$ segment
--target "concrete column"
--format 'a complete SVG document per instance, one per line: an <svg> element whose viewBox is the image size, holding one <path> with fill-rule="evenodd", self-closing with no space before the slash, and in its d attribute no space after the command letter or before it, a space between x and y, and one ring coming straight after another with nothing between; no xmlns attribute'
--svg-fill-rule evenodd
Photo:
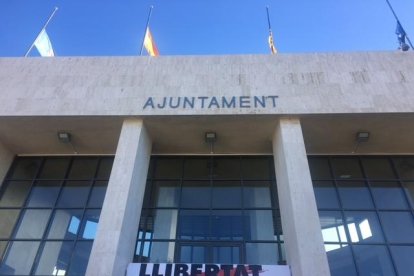
<svg viewBox="0 0 414 276"><path fill-rule="evenodd" d="M87 276L121 276L125 274L128 263L132 262L143 200L151 152L151 140L147 133L142 120L134 119L126 119L123 124L104 202L102 210L95 240L92 249L86 273Z"/></svg>
<svg viewBox="0 0 414 276"><path fill-rule="evenodd" d="M4 179L13 161L14 155L11 151L9 151L0 141L0 187L2 186L3 182Z"/></svg>
<svg viewBox="0 0 414 276"><path fill-rule="evenodd" d="M300 120L295 118L293 119L280 119L273 137L273 147L278 194L280 207L287 259L287 263L291 266L293 276L307 276L311 275L324 276L329 276L330 272L324 247L319 219L308 163L301 127Z"/></svg>

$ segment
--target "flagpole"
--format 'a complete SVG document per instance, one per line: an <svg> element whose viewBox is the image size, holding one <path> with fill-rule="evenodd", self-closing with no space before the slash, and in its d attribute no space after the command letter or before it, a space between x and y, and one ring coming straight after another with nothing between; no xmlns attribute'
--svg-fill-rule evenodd
<svg viewBox="0 0 414 276"><path fill-rule="evenodd" d="M140 56L142 56L144 46L145 38L149 25L150 19L151 18L152 10L155 7L152 5L151 4L148 16L146 25L144 35L142 42L140 53Z"/></svg>
<svg viewBox="0 0 414 276"><path fill-rule="evenodd" d="M397 21L397 22L404 32L408 42L410 44L411 48L412 49L414 50L413 44L411 42L407 34L402 26L398 17L390 3L389 0L386 0L387 3L394 16Z"/></svg>
<svg viewBox="0 0 414 276"><path fill-rule="evenodd" d="M49 17L48 19L39 33L26 53L24 57L27 57L30 52L34 46L35 43L38 38L42 32L47 26L51 20L58 9L58 7L55 7L52 13Z"/></svg>
<svg viewBox="0 0 414 276"><path fill-rule="evenodd" d="M267 16L268 23L269 33L271 33L271 26L269 12L269 8L270 7L266 6Z"/></svg>

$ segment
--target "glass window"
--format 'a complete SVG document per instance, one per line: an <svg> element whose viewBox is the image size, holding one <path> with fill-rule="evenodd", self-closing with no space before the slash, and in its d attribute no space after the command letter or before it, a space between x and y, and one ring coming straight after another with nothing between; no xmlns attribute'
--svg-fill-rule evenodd
<svg viewBox="0 0 414 276"><path fill-rule="evenodd" d="M246 263L253 264L272 265L277 264L279 259L278 252L277 244L275 243L246 243Z"/></svg>
<svg viewBox="0 0 414 276"><path fill-rule="evenodd" d="M0 263L1 263L3 259L3 255L5 251L7 244L7 242L5 241L0 241Z"/></svg>
<svg viewBox="0 0 414 276"><path fill-rule="evenodd" d="M102 207L106 192L107 188L108 181L96 181L94 184L92 189L90 198L88 202L88 207L94 207L98 208Z"/></svg>
<svg viewBox="0 0 414 276"><path fill-rule="evenodd" d="M414 252L414 246L391 246L391 253L396 264L396 268L399 276L412 276L414 269L414 264L413 260Z"/></svg>
<svg viewBox="0 0 414 276"><path fill-rule="evenodd" d="M346 220L346 225L352 242L357 243L363 243L384 242L382 231L376 213L367 211L349 211L345 212Z"/></svg>
<svg viewBox="0 0 414 276"><path fill-rule="evenodd" d="M357 274L351 251L349 245L331 244L325 245L327 253L328 260L331 274L331 276L357 276Z"/></svg>
<svg viewBox="0 0 414 276"><path fill-rule="evenodd" d="M88 210L86 211L82 221L81 228L79 236L80 239L94 239L96 235L98 223L99 221L101 209L98 210Z"/></svg>
<svg viewBox="0 0 414 276"><path fill-rule="evenodd" d="M0 209L0 239L8 239L11 235L13 229L19 215L20 211L20 209L3 209L5 210Z"/></svg>
<svg viewBox="0 0 414 276"><path fill-rule="evenodd" d="M371 179L395 179L395 175L392 169L391 164L388 158L373 157L373 158L368 157L364 157L363 159L362 157L362 162L365 172L366 176Z"/></svg>
<svg viewBox="0 0 414 276"><path fill-rule="evenodd" d="M270 182L266 181L243 181L243 204L245 208L271 208L271 199Z"/></svg>
<svg viewBox="0 0 414 276"><path fill-rule="evenodd" d="M179 203L180 193L180 182L176 181L154 181L153 185L154 187L154 193L153 197L155 201L154 207L178 207ZM182 193L185 193L184 197L190 197L191 191L202 189L204 189L195 183L189 182L191 183L186 183L185 188L186 190ZM203 197L201 200L202 201L206 200ZM186 199L183 200L186 201Z"/></svg>
<svg viewBox="0 0 414 276"><path fill-rule="evenodd" d="M414 182L406 182L402 183L403 186L407 196L411 204L411 207L414 208Z"/></svg>
<svg viewBox="0 0 414 276"><path fill-rule="evenodd" d="M373 197L377 207L380 209L408 209L407 201L406 200L403 189L400 186L398 182L371 182L370 185L371 185Z"/></svg>
<svg viewBox="0 0 414 276"><path fill-rule="evenodd" d="M39 176L38 178L43 179L64 179L69 165L70 159L68 158L50 158L45 161Z"/></svg>
<svg viewBox="0 0 414 276"><path fill-rule="evenodd" d="M340 211L319 211L319 215L322 231L323 240L326 242L346 242L348 241L345 228L344 222ZM337 248L340 248L339 244Z"/></svg>
<svg viewBox="0 0 414 276"><path fill-rule="evenodd" d="M385 234L389 242L394 243L414 243L414 220L413 216L411 212L380 212L380 216L384 229Z"/></svg>
<svg viewBox="0 0 414 276"><path fill-rule="evenodd" d="M242 175L243 179L256 179L254 180L268 179L271 173L269 169L270 169L269 159L265 158L243 158L242 161Z"/></svg>
<svg viewBox="0 0 414 276"><path fill-rule="evenodd" d="M211 190L209 181L183 181L181 200L181 207L186 208L209 208L211 205Z"/></svg>
<svg viewBox="0 0 414 276"><path fill-rule="evenodd" d="M335 157L331 159L333 170L335 178L342 179L358 178L362 178L363 176L362 172L360 167L358 158L351 157L335 158Z"/></svg>
<svg viewBox="0 0 414 276"><path fill-rule="evenodd" d="M52 207L54 206L60 190L61 181L37 181L34 185L31 191L27 204L28 207Z"/></svg>
<svg viewBox="0 0 414 276"><path fill-rule="evenodd" d="M210 234L209 220L210 216L210 212L205 210L181 210L179 220L178 238L182 239L199 240L203 240L209 238Z"/></svg>
<svg viewBox="0 0 414 276"><path fill-rule="evenodd" d="M8 178L13 179L25 179L29 180L34 178L35 177L41 163L41 159L39 158L17 158L14 165Z"/></svg>
<svg viewBox="0 0 414 276"><path fill-rule="evenodd" d="M98 159L96 158L77 158L73 160L68 178L69 179L81 180L86 179L91 179L95 177L96 169L97 169Z"/></svg>
<svg viewBox="0 0 414 276"><path fill-rule="evenodd" d="M414 157L399 157L397 158L393 158L396 169L400 179L405 180L414 180Z"/></svg>
<svg viewBox="0 0 414 276"><path fill-rule="evenodd" d="M395 275L391 261L389 255L385 246L375 245L354 245L354 251L356 262L360 275L377 275L390 276Z"/></svg>
<svg viewBox="0 0 414 276"><path fill-rule="evenodd" d="M238 157L228 158L223 157L221 158L216 158L214 163L213 170L213 178L218 179L239 179L241 176L241 167L240 160Z"/></svg>
<svg viewBox="0 0 414 276"><path fill-rule="evenodd" d="M312 178L313 179L315 180L330 179L332 178L330 171L328 158L309 158L309 166Z"/></svg>
<svg viewBox="0 0 414 276"><path fill-rule="evenodd" d="M41 242L25 241L15 241L11 243L10 248L7 252L3 262L0 267L0 275L29 275L35 257L39 246Z"/></svg>
<svg viewBox="0 0 414 276"><path fill-rule="evenodd" d="M271 210L251 210L249 211L245 211L245 219L247 225L244 227L246 236L245 236L247 240L269 240L267 241L275 240L275 229L273 229L274 224Z"/></svg>
<svg viewBox="0 0 414 276"><path fill-rule="evenodd" d="M155 210L154 227L154 239L175 239L176 235L177 222L178 214L178 210Z"/></svg>
<svg viewBox="0 0 414 276"><path fill-rule="evenodd" d="M108 157L106 158L102 158L99 164L98 172L97 173L96 178L99 179L109 179L113 163L114 159L113 157Z"/></svg>
<svg viewBox="0 0 414 276"><path fill-rule="evenodd" d="M243 240L243 229L244 231L243 223L242 214L240 210L213 210L211 220L211 235L212 239L221 240Z"/></svg>
<svg viewBox="0 0 414 276"><path fill-rule="evenodd" d="M182 159L171 158L165 159L158 159L156 164L154 177L158 178L177 179L181 178L182 172Z"/></svg>
<svg viewBox="0 0 414 276"><path fill-rule="evenodd" d="M338 181L337 183L338 187L338 191L342 202L343 208L348 209L372 209L374 205L373 205L370 193L367 187L365 182L359 181Z"/></svg>
<svg viewBox="0 0 414 276"><path fill-rule="evenodd" d="M215 181L213 185L212 194L212 208L241 208L241 193L242 195L241 185L240 181Z"/></svg>
<svg viewBox="0 0 414 276"><path fill-rule="evenodd" d="M20 207L23 205L26 198L29 192L31 186L31 182L29 181L10 181L4 184L3 183L4 187L5 188L0 190L0 207Z"/></svg>
<svg viewBox="0 0 414 276"><path fill-rule="evenodd" d="M170 263L174 262L174 257L175 243L171 242L151 242L150 246L148 247L149 257L147 262L154 263Z"/></svg>
<svg viewBox="0 0 414 276"><path fill-rule="evenodd" d="M37 209L28 209L23 212L18 225L18 229L16 233L15 237L19 239L41 239L47 225L51 212L51 210L45 209L47 210Z"/></svg>
<svg viewBox="0 0 414 276"><path fill-rule="evenodd" d="M213 159L207 158L191 158L184 160L184 178L189 179L187 178L205 179L209 179L210 175L210 171L212 167L213 161L214 163Z"/></svg>
<svg viewBox="0 0 414 276"><path fill-rule="evenodd" d="M207 258L208 252L208 248L205 246L184 245L180 247L180 262L185 263L204 263Z"/></svg>
<svg viewBox="0 0 414 276"><path fill-rule="evenodd" d="M40 258L37 266L35 270L35 275L65 275L67 268L71 255L73 246L73 242L69 241L64 242L60 241L56 242L52 241L50 242L46 242L40 254Z"/></svg>
<svg viewBox="0 0 414 276"><path fill-rule="evenodd" d="M213 258L213 263L224 264L239 264L241 263L240 256L240 247L236 246L214 246L213 248L212 246Z"/></svg>
<svg viewBox="0 0 414 276"><path fill-rule="evenodd" d="M339 208L339 204L338 197L336 193L336 190L332 181L313 181L315 195L316 201L318 208Z"/></svg>
<svg viewBox="0 0 414 276"><path fill-rule="evenodd" d="M72 239L70 240L76 239L79 229L81 218L82 220L83 210L71 209L63 209L59 210L56 210L54 213L50 228L47 237L49 239Z"/></svg>
<svg viewBox="0 0 414 276"><path fill-rule="evenodd" d="M74 275L78 276L85 275L86 270L92 246L92 242L80 241L78 242L77 242L74 250L72 254L70 265L68 272L68 275Z"/></svg>
<svg viewBox="0 0 414 276"><path fill-rule="evenodd" d="M63 188L57 204L58 207L64 207L68 208L77 207L82 207L86 205L91 183L90 181L67 181Z"/></svg>

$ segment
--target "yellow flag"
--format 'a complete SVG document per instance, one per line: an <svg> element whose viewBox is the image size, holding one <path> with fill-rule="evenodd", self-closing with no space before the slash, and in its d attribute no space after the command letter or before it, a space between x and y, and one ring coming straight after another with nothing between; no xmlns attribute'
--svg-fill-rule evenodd
<svg viewBox="0 0 414 276"><path fill-rule="evenodd" d="M159 56L159 53L157 48L150 31L149 28L150 27L147 27L145 36L144 41L144 46L150 56Z"/></svg>
<svg viewBox="0 0 414 276"><path fill-rule="evenodd" d="M274 44L273 36L271 31L270 31L268 39L269 46L270 48L271 54L277 54L277 50Z"/></svg>

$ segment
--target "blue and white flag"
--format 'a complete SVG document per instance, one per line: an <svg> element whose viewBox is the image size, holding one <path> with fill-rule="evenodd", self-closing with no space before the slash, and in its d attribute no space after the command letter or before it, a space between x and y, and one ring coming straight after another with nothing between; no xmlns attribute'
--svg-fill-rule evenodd
<svg viewBox="0 0 414 276"><path fill-rule="evenodd" d="M52 46L52 45L48 36L45 29L44 28L36 39L34 43L35 46L42 57L54 57L54 52Z"/></svg>

